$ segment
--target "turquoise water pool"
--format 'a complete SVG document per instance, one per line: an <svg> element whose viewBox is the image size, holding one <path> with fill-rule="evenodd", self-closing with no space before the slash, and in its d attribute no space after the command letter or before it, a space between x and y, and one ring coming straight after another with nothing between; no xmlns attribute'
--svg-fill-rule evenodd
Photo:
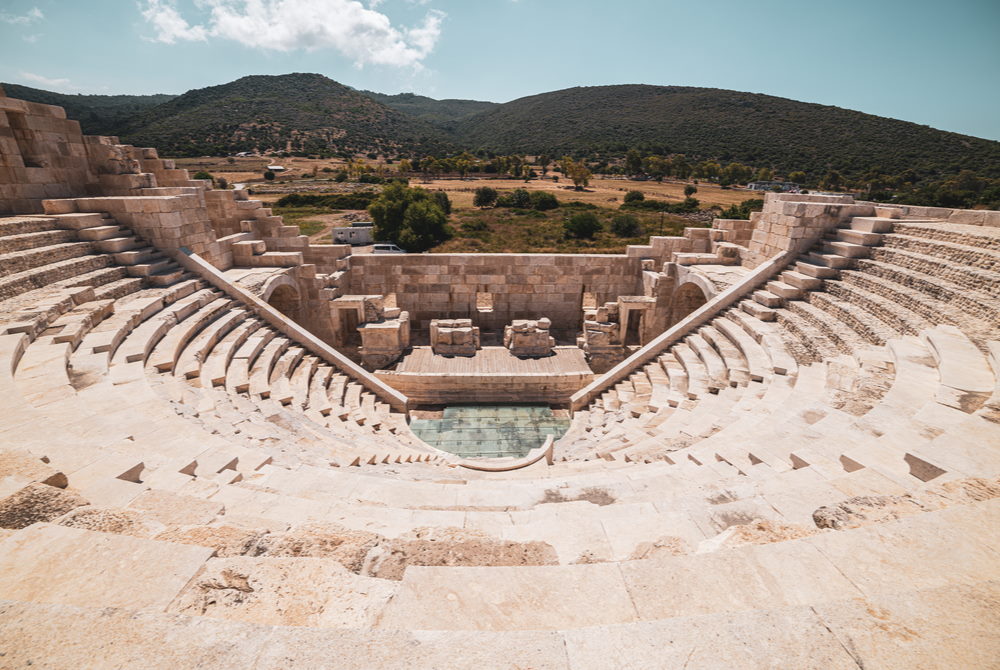
<svg viewBox="0 0 1000 670"><path fill-rule="evenodd" d="M410 424L411 430L427 444L462 457L520 457L526 455L530 450L542 445L550 433L557 439L565 433L570 424L570 419L556 417L547 405L459 405L446 407L441 419L413 419Z"/></svg>

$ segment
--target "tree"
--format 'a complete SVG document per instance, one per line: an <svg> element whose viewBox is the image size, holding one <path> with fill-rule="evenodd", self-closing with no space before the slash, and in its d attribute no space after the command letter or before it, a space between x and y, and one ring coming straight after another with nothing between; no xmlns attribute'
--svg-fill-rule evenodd
<svg viewBox="0 0 1000 670"><path fill-rule="evenodd" d="M447 194L443 191L434 191L433 196L436 203L446 215L450 215L452 211L452 204Z"/></svg>
<svg viewBox="0 0 1000 670"><path fill-rule="evenodd" d="M203 170L199 170L201 171L196 172L192 178L195 180L214 180L213 175Z"/></svg>
<svg viewBox="0 0 1000 670"><path fill-rule="evenodd" d="M271 170L265 170L263 174L263 178L268 181L273 181L275 178L275 173Z"/></svg>
<svg viewBox="0 0 1000 670"><path fill-rule="evenodd" d="M835 191L841 189L843 179L840 173L835 170L830 170L823 179L820 185L822 188Z"/></svg>
<svg viewBox="0 0 1000 670"><path fill-rule="evenodd" d="M532 207L531 194L525 189L519 188L509 193L505 193L497 199L497 206L510 208L525 209Z"/></svg>
<svg viewBox="0 0 1000 670"><path fill-rule="evenodd" d="M583 161L578 162L569 157L562 158L562 172L573 181L575 190L580 191L584 190L589 184L591 173Z"/></svg>
<svg viewBox="0 0 1000 670"><path fill-rule="evenodd" d="M542 171L542 176L545 177L548 171L548 167L551 162L551 158L545 154L543 154L538 157L537 161Z"/></svg>
<svg viewBox="0 0 1000 670"><path fill-rule="evenodd" d="M533 191L530 195L530 200L532 208L537 211L546 211L558 208L559 204L558 199L551 193L543 191Z"/></svg>
<svg viewBox="0 0 1000 670"><path fill-rule="evenodd" d="M404 248L410 251L425 251L447 238L446 227L447 217L437 204L429 200L416 200L406 208L403 218L403 225L397 242Z"/></svg>
<svg viewBox="0 0 1000 670"><path fill-rule="evenodd" d="M225 178L221 177L216 179L216 188L223 190L229 189L229 181Z"/></svg>
<svg viewBox="0 0 1000 670"><path fill-rule="evenodd" d="M495 206L497 200L498 194L496 190L490 187L483 186L476 189L474 197L474 207L485 208Z"/></svg>
<svg viewBox="0 0 1000 670"><path fill-rule="evenodd" d="M564 222L564 231L567 237L579 239L592 239L594 235L602 229L602 225L597 215L592 212L582 212L572 216Z"/></svg>
<svg viewBox="0 0 1000 670"><path fill-rule="evenodd" d="M628 203L637 202L645 200L645 195L641 191L633 190L629 190L624 197L624 203Z"/></svg>
<svg viewBox="0 0 1000 670"><path fill-rule="evenodd" d="M773 171L769 168L759 168L754 179L757 181L769 181L773 180L774 176Z"/></svg>
<svg viewBox="0 0 1000 670"><path fill-rule="evenodd" d="M642 169L643 163L642 156L639 151L632 149L627 152L625 158L625 165L626 173L631 176L637 175L642 173Z"/></svg>
<svg viewBox="0 0 1000 670"><path fill-rule="evenodd" d="M642 233L638 219L634 216L630 214L619 214L614 217L611 223L611 232L617 236L625 238L632 237L636 237Z"/></svg>
<svg viewBox="0 0 1000 670"><path fill-rule="evenodd" d="M688 199L695 194L699 190L694 186L689 184L685 186L684 190L684 194Z"/></svg>
<svg viewBox="0 0 1000 670"><path fill-rule="evenodd" d="M807 178L805 172L801 171L793 171L788 174L789 181L793 182L800 185L804 184Z"/></svg>
<svg viewBox="0 0 1000 670"><path fill-rule="evenodd" d="M345 170L341 170L336 174L335 179L336 183L341 183L346 182L349 178L349 173Z"/></svg>
<svg viewBox="0 0 1000 670"><path fill-rule="evenodd" d="M657 181L662 182L663 178L669 173L670 168L670 164L668 160L660 156L649 156L644 161L644 169L646 173L654 177Z"/></svg>
<svg viewBox="0 0 1000 670"><path fill-rule="evenodd" d="M373 234L377 240L396 243L410 251L425 251L448 237L446 226L447 217L434 195L421 188L410 188L398 182L394 182L385 187L380 195L367 209L374 222Z"/></svg>

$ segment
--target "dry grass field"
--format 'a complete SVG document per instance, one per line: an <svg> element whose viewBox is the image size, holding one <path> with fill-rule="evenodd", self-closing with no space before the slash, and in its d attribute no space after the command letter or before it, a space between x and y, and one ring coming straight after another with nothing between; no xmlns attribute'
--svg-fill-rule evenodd
<svg viewBox="0 0 1000 670"><path fill-rule="evenodd" d="M577 200L602 207L618 207L628 190L642 191L646 197L676 202L684 199L683 189L689 182L666 181L662 182L594 178L585 192L575 191L564 177L557 183L549 179L536 179L528 182L518 179L426 179L416 176L411 178L411 185L448 192L456 209L471 208L474 189L486 185L501 191L509 191L520 188L553 192L562 200ZM261 175L268 164L280 164L287 169L278 176L278 183L296 182L304 177L310 186L314 183L309 177L315 168L320 179L331 177L323 169L339 170L344 164L341 160L299 158L269 159L254 157L233 159L234 163L230 164L227 158L175 158L179 167L195 172L204 170L218 177L224 177L231 183L265 183ZM696 196L704 207L720 206L727 207L753 197L754 193L741 189L723 189L715 184L698 183ZM278 197L261 193L261 199L274 201Z"/></svg>

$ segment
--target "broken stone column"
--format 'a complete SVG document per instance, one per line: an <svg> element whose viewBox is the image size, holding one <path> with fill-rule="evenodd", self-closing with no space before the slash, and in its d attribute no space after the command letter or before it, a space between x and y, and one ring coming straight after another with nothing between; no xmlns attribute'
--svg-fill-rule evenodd
<svg viewBox="0 0 1000 670"><path fill-rule="evenodd" d="M380 320L362 324L358 328L362 341L362 345L359 351L363 366L369 369L380 369L386 367L399 359L410 343L410 325L408 312L395 309L390 319L389 310L385 310L384 317Z"/></svg>
<svg viewBox="0 0 1000 670"><path fill-rule="evenodd" d="M432 350L436 354L454 356L473 356L480 347L480 329L472 325L471 319L431 320L430 327L430 339Z"/></svg>
<svg viewBox="0 0 1000 670"><path fill-rule="evenodd" d="M588 363L593 371L599 374L607 371L625 359L625 350L621 338L621 329L618 320L618 303L606 303L604 306L585 311L583 332L577 341L578 346L584 350Z"/></svg>
<svg viewBox="0 0 1000 670"><path fill-rule="evenodd" d="M555 342L554 338L550 336L549 331L552 322L546 318L536 320L516 320L505 327L504 332L503 344L513 355L521 357L541 357L551 355Z"/></svg>

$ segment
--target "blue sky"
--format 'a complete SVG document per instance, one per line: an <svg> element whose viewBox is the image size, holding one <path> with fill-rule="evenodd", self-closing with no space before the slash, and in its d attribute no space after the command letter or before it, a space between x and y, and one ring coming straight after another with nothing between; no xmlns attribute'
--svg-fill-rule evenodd
<svg viewBox="0 0 1000 670"><path fill-rule="evenodd" d="M353 87L391 93L410 91L439 98L454 97L502 101L570 86L627 83L704 86L762 93L859 110L1000 141L1000 0L844 0L826 3L775 0L377 0L0 0L0 80L67 92L98 93L174 93L227 82L245 75L316 71Z"/></svg>

